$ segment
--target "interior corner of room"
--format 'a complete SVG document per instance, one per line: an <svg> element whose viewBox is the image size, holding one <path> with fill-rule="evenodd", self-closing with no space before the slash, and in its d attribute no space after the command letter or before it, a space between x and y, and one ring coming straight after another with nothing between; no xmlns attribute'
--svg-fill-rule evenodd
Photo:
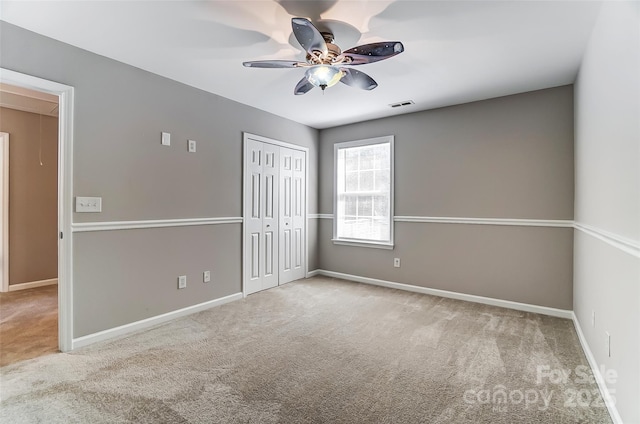
<svg viewBox="0 0 640 424"><path fill-rule="evenodd" d="M614 423L640 423L640 146L640 18L637 2L604 3L598 11L574 80L559 85L358 122L315 128L51 38L0 20L2 62L0 94L2 174L3 275L1 301L9 295L57 283L55 332L61 351L70 351L227 303L238 302L252 293L317 275L570 319ZM393 135L393 247L385 249L335 243L334 144Z"/></svg>

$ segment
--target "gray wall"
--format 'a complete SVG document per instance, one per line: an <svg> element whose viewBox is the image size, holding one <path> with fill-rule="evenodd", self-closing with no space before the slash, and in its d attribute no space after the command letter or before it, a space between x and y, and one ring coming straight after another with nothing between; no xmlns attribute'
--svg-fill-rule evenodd
<svg viewBox="0 0 640 424"><path fill-rule="evenodd" d="M571 85L457 106L360 123L320 131L320 211L330 215L333 211L333 143L392 134L395 138L395 215L400 216L543 219L573 220L573 93ZM332 220L324 219L319 222L319 265L321 269L427 287L564 309L572 308L572 230L567 228L521 227L396 222L395 250L391 251L331 244ZM393 257L401 257L402 268L393 268Z"/></svg>
<svg viewBox="0 0 640 424"><path fill-rule="evenodd" d="M9 185L9 284L11 285L58 278L57 226L57 169L58 123L56 118L7 108L0 108L0 131L9 133Z"/></svg>
<svg viewBox="0 0 640 424"><path fill-rule="evenodd" d="M576 173L575 214L576 222L636 242L636 255L630 254L592 235L579 231L575 232L574 283L574 310L595 359L600 366L617 372L617 377L606 382L616 398L616 406L624 423L640 423L640 289L640 200L640 2L614 2L604 3L586 51L576 84L575 94L576 112L575 118L576 134L575 161ZM605 331L611 335L611 356L606 352ZM591 324L592 313L596 313L595 325Z"/></svg>
<svg viewBox="0 0 640 424"><path fill-rule="evenodd" d="M102 196L103 212L99 214L74 214L73 222L169 219L204 217L238 217L242 215L242 132L249 132L309 148L309 213L317 213L317 130L85 51L2 22L0 26L1 67L55 81L75 87L74 170L74 196ZM222 224L214 227L132 230L74 234L74 338L221 297L241 290L241 224ZM188 274L187 290L177 290L177 275ZM160 146L161 131L172 133L172 146ZM211 269L213 282L205 286L201 282L201 272ZM197 140L197 154L187 153L187 139ZM311 225L308 240L314 247L316 238ZM317 260L313 256L309 262L314 268Z"/></svg>

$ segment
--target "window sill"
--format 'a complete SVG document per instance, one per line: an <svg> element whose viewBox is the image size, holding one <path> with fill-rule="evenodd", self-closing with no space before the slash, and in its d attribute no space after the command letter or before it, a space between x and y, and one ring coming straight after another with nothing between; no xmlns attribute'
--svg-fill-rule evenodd
<svg viewBox="0 0 640 424"><path fill-rule="evenodd" d="M352 240L338 239L332 239L333 244L339 245L343 245L359 247L375 248L382 249L393 250L395 246L391 243L385 243L369 242Z"/></svg>

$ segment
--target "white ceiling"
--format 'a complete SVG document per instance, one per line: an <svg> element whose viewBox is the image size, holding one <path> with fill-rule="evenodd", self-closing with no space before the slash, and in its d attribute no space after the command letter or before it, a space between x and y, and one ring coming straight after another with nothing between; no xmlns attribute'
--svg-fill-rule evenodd
<svg viewBox="0 0 640 424"><path fill-rule="evenodd" d="M568 84L574 82L584 50L601 4L593 1L411 1L389 0L367 1L297 1L275 0L247 1L17 1L2 0L0 12L3 20L73 45L316 128L321 128ZM294 16L302 16L334 30L336 44L345 50L356 45L385 40L404 42L405 52L388 60L356 67L374 78L380 84L374 91L363 91L341 84L328 88L324 94L317 88L303 96L294 96L293 89L304 74L304 69L259 69L242 67L242 61L268 59L303 60L305 54L292 36L290 19ZM416 105L393 109L388 104L412 99Z"/></svg>

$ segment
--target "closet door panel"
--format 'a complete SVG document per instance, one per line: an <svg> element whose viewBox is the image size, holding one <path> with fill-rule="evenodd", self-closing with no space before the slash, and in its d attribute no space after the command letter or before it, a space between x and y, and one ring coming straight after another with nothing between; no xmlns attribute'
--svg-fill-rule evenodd
<svg viewBox="0 0 640 424"><path fill-rule="evenodd" d="M278 188L279 174L280 147L265 143L263 144L264 156L263 175L262 179L264 187L264 197L261 205L263 217L262 221L263 247L263 262L264 264L262 285L261 289L267 289L278 285L279 278L278 259L279 199L279 186Z"/></svg>
<svg viewBox="0 0 640 424"><path fill-rule="evenodd" d="M261 258L263 254L262 243L262 200L263 144L254 140L247 139L245 149L245 168L244 191L245 195L244 204L244 213L245 225L244 244L245 256L244 273L245 293L252 293L262 289L262 272L263 262Z"/></svg>
<svg viewBox="0 0 640 424"><path fill-rule="evenodd" d="M305 277L305 267L304 263L305 251L304 245L305 233L305 210L306 202L305 191L306 183L305 152L286 148L281 148L281 169L280 173L281 185L281 208L282 212L280 220L281 235L280 242L280 284L296 280Z"/></svg>
<svg viewBox="0 0 640 424"><path fill-rule="evenodd" d="M306 155L303 151L294 150L292 159L293 161L292 178L293 184L292 207L292 216L291 225L293 234L292 259L292 280L305 278L306 274L305 256L306 252L305 246L306 234Z"/></svg>

